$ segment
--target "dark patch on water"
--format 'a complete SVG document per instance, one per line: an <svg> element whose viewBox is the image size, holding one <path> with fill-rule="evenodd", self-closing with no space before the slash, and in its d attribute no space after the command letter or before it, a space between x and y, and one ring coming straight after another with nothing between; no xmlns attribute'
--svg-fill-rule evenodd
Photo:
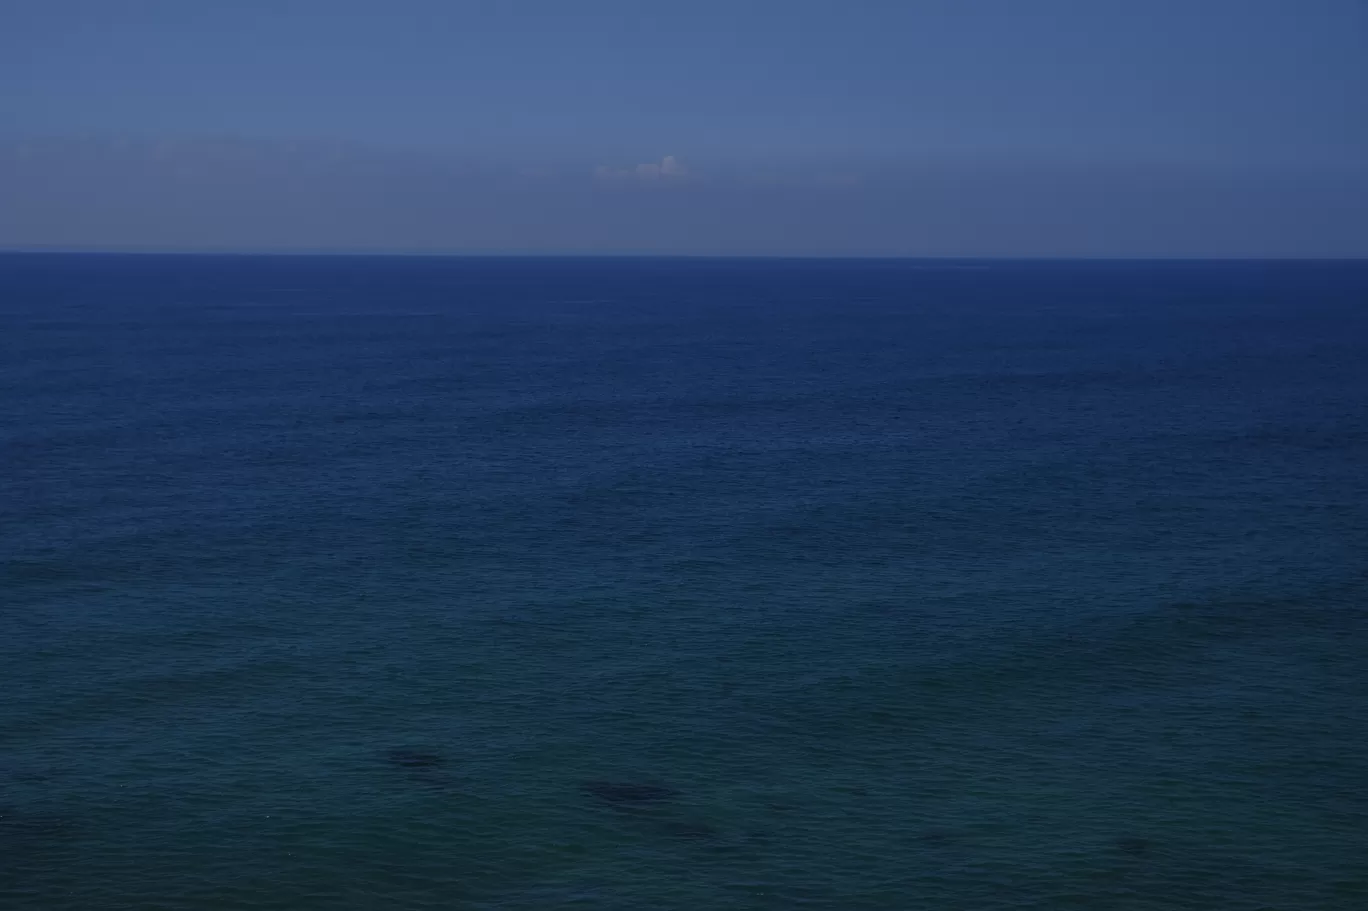
<svg viewBox="0 0 1368 911"><path fill-rule="evenodd" d="M924 844L936 846L946 846L958 843L963 839L963 833L952 829L930 829L920 833L919 838Z"/></svg>
<svg viewBox="0 0 1368 911"><path fill-rule="evenodd" d="M1117 850L1129 856L1142 857L1152 854L1156 846L1152 840L1147 838L1134 836L1125 836L1116 838L1113 844Z"/></svg>
<svg viewBox="0 0 1368 911"><path fill-rule="evenodd" d="M15 850L36 847L72 838L80 834L80 828L76 820L63 814L25 811L9 806L0 806L0 851L7 849Z"/></svg>
<svg viewBox="0 0 1368 911"><path fill-rule="evenodd" d="M390 750L387 754L388 761L401 767L412 769L436 769L442 767L446 760L436 752L400 748Z"/></svg>
<svg viewBox="0 0 1368 911"><path fill-rule="evenodd" d="M640 804L660 802L674 799L681 793L673 788L663 785L598 781L589 781L581 785L582 791L603 801L618 804Z"/></svg>
<svg viewBox="0 0 1368 911"><path fill-rule="evenodd" d="M661 824L661 831L675 838L686 840L703 841L717 841L721 836L721 832L715 827L707 823L695 820L669 820Z"/></svg>
<svg viewBox="0 0 1368 911"><path fill-rule="evenodd" d="M457 790L461 783L457 778L446 772L439 770L418 769L410 773L406 778L411 782L434 791L449 792Z"/></svg>
<svg viewBox="0 0 1368 911"><path fill-rule="evenodd" d="M41 768L29 766L22 766L0 765L0 778L6 778L15 783L45 783L53 780L56 774L52 768Z"/></svg>
<svg viewBox="0 0 1368 911"><path fill-rule="evenodd" d="M14 781L22 783L45 783L51 781L53 777L52 773L48 772L29 770L20 770L12 773L12 777Z"/></svg>
<svg viewBox="0 0 1368 911"><path fill-rule="evenodd" d="M436 791L451 791L457 789L459 782L445 769L446 759L439 753L430 749L394 748L385 755L388 762L406 772L405 777L411 783Z"/></svg>

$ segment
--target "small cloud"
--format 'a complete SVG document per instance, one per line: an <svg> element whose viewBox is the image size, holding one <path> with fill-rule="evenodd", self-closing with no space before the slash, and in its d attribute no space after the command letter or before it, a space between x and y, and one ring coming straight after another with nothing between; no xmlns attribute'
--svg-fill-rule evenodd
<svg viewBox="0 0 1368 911"><path fill-rule="evenodd" d="M688 170L672 155L667 155L659 162L641 163L630 169L617 169L606 166L597 167L594 173L596 178L603 181L634 182L652 182L677 179L687 176Z"/></svg>

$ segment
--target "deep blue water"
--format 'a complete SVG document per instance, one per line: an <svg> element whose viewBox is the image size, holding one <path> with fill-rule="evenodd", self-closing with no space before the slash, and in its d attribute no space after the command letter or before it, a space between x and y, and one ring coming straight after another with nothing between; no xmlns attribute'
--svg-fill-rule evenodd
<svg viewBox="0 0 1368 911"><path fill-rule="evenodd" d="M0 258L0 901L4 909L385 909L1356 909L1368 908L1368 263L1042 263L294 258L10 255Z"/></svg>

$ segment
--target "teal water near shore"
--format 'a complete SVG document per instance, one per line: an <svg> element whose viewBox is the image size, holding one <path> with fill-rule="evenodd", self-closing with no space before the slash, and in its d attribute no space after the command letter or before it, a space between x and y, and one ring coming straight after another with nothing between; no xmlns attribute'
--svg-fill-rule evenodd
<svg viewBox="0 0 1368 911"><path fill-rule="evenodd" d="M1368 903L1368 263L933 263L864 261L518 260L12 255L0 259L0 907L8 909L909 909L1363 909Z"/></svg>

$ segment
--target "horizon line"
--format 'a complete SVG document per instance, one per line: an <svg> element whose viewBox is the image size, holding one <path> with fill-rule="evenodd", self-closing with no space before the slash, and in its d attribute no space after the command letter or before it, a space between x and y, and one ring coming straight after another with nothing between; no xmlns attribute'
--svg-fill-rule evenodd
<svg viewBox="0 0 1368 911"><path fill-rule="evenodd" d="M363 249L273 249L70 247L35 245L31 246L0 246L0 256L30 255L236 257L311 258L538 259L666 259L693 260L802 260L960 262L1337 262L1343 263L1368 262L1368 254L1348 255L1258 254L1246 255L1180 254L951 254L733 253L677 253L634 251L451 251Z"/></svg>

